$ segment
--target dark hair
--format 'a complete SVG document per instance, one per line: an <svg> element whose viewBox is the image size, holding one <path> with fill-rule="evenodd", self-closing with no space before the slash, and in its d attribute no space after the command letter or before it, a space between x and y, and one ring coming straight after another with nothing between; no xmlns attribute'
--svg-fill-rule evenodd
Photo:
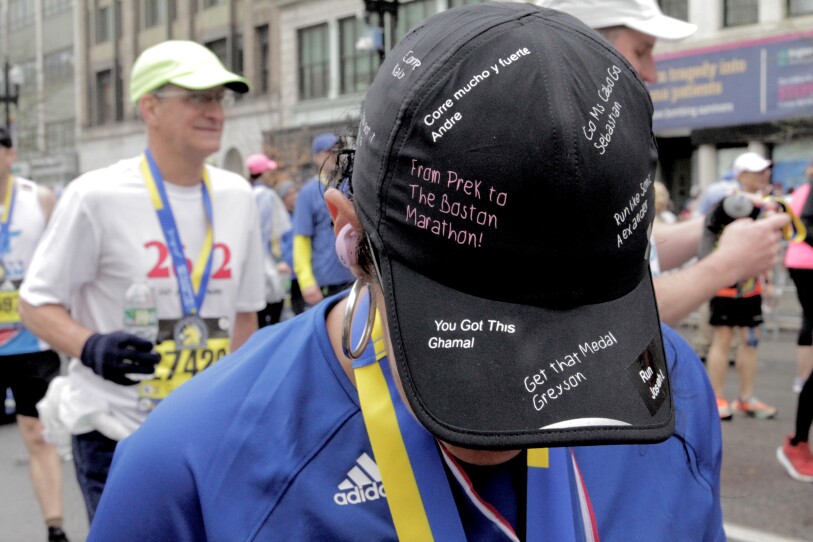
<svg viewBox="0 0 813 542"><path fill-rule="evenodd" d="M331 172L325 172L327 176L326 188L334 188L338 190L354 203L352 180L355 152L355 136L340 136L337 146L335 166ZM363 270L366 279L377 281L376 265L369 238L366 232L362 231L357 243L356 250L358 266Z"/></svg>

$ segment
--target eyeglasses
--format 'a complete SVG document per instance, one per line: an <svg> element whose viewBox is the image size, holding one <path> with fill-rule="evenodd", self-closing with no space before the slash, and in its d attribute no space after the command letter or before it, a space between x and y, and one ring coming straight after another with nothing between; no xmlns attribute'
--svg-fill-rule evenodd
<svg viewBox="0 0 813 542"><path fill-rule="evenodd" d="M191 106L202 109L207 107L214 103L219 104L225 108L233 104L235 99L234 92L223 88L214 90L164 90L151 93L159 99L174 97L178 97Z"/></svg>

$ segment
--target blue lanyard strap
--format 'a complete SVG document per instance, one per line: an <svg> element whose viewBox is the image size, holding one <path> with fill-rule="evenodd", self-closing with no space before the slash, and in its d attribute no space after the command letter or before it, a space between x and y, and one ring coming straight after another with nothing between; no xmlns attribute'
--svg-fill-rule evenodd
<svg viewBox="0 0 813 542"><path fill-rule="evenodd" d="M182 309L185 316L199 314L205 295L211 271L213 256L213 215L211 199L211 185L207 172L203 169L201 187L204 206L208 221L206 236L198 258L192 270L189 269L176 223L166 191L162 175L149 150L145 149L141 165L141 171L162 229L172 261L179 288L179 292Z"/></svg>
<svg viewBox="0 0 813 542"><path fill-rule="evenodd" d="M16 184L13 177L9 174L7 188L3 203L3 208L2 219L0 222L0 257L4 256L10 249L9 236L13 213L16 200Z"/></svg>

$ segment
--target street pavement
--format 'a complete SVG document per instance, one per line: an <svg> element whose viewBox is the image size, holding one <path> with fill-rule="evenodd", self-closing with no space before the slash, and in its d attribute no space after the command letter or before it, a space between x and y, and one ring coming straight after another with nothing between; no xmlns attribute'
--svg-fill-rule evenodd
<svg viewBox="0 0 813 542"><path fill-rule="evenodd" d="M795 371L795 330L786 326L766 334L760 346L760 364L756 389L761 400L779 407L777 419L764 421L739 416L722 426L724 445L722 473L722 504L726 529L730 542L813 542L813 484L804 484L791 479L777 462L775 452L785 435L793 430L797 397L790 388ZM34 542L46 540L45 529L29 480L24 447L14 424L0 427L0 542ZM71 463L64 463L65 528L72 542L82 542L87 534L87 521ZM726 388L729 398L736 396L737 374L732 366L726 381ZM677 329L691 343L697 332L693 325L684 325Z"/></svg>
<svg viewBox="0 0 813 542"><path fill-rule="evenodd" d="M786 330L775 333L766 333L759 347L759 364L755 393L763 401L780 409L774 420L759 420L736 414L733 420L722 423L723 453L721 502L729 540L739 542L781 542L789 540L813 541L813 485L792 480L776 459L776 450L787 434L793 432L798 395L792 391L792 382L796 369L795 352L796 330ZM738 395L738 376L735 367L730 367L725 382L726 396L730 401ZM690 342L697 330L689 328L680 328L681 333Z"/></svg>
<svg viewBox="0 0 813 542"><path fill-rule="evenodd" d="M0 426L0 484L0 542L38 542L47 540L47 531L30 482L26 450L15 423ZM65 513L65 530L72 542L82 542L87 537L88 525L84 504L76 481L72 462L63 462Z"/></svg>

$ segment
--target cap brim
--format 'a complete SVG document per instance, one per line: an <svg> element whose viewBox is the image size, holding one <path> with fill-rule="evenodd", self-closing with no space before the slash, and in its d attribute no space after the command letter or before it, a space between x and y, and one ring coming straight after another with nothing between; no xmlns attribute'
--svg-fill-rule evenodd
<svg viewBox="0 0 813 542"><path fill-rule="evenodd" d="M769 168L773 166L772 161L769 160L768 159L758 165L754 166L755 167L748 170L756 173L764 171Z"/></svg>
<svg viewBox="0 0 813 542"><path fill-rule="evenodd" d="M484 299L456 291L412 271L404 264L379 257L382 284L387 302L387 317L398 369L406 395L417 418L434 435L444 441L469 448L506 449L546 446L632 442L659 442L669 437L674 429L673 407L657 309L649 272L633 291L614 301L564 310L555 310Z"/></svg>
<svg viewBox="0 0 813 542"><path fill-rule="evenodd" d="M168 83L190 89L197 90L212 88L222 85L238 93L246 93L249 89L249 85L246 79L226 70L216 69L206 69L197 71L192 73L172 78Z"/></svg>
<svg viewBox="0 0 813 542"><path fill-rule="evenodd" d="M645 34L650 35L662 40L675 41L685 39L697 31L697 25L664 15L660 15L649 19L624 21L624 25Z"/></svg>

